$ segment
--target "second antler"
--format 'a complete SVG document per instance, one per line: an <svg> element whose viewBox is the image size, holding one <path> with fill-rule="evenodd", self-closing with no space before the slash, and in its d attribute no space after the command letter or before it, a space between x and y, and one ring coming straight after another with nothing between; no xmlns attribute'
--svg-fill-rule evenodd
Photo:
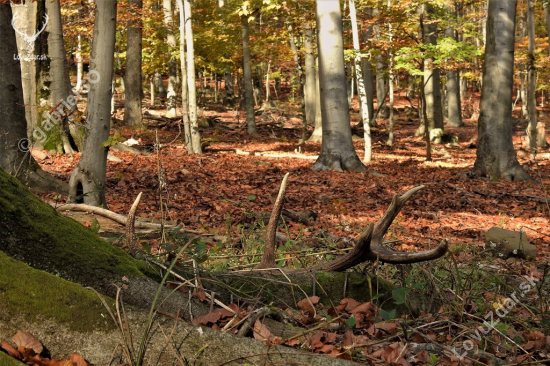
<svg viewBox="0 0 550 366"><path fill-rule="evenodd" d="M437 259L447 253L448 245L447 240L442 240L436 248L430 250L412 253L399 252L383 246L383 239L393 221L408 199L415 193L425 187L421 185L411 189L400 196L394 195L392 202L376 226L371 223L365 232L356 240L356 244L352 251L342 257L327 263L320 264L309 269L321 271L343 271L356 265L369 260L379 260L387 263L400 264L413 263ZM261 261L256 267L256 269L276 268L275 257L276 232L277 224L282 208L289 172L284 177L269 221L264 254Z"/></svg>

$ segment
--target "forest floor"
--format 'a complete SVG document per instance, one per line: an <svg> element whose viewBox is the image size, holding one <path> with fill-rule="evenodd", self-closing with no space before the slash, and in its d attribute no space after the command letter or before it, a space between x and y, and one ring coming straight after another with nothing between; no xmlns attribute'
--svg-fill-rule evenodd
<svg viewBox="0 0 550 366"><path fill-rule="evenodd" d="M282 103L281 110L267 112L257 117L259 137L247 136L244 112L205 102L199 118L214 121L213 126L200 129L205 151L200 155L188 155L176 121L163 118L165 110L151 107L146 113L147 130L138 131L122 126L120 114L111 133L141 141L137 148L149 150L150 156L110 150L123 162L108 162L106 196L109 209L125 215L139 192L144 192L137 215L153 219L162 218L159 206L159 164L165 173L165 184L161 193L167 204L166 218L188 229L232 238L228 244L209 244L209 254L237 258L225 267L244 268L252 266L253 259L244 255L262 251L251 243L266 234L257 213L270 211L285 173L290 173L285 202L285 209L297 211L313 210L319 215L311 226L288 221L280 231L292 239L313 237L320 230L339 236L357 236L371 223L380 218L394 196L420 184L426 187L410 199L390 228L386 239L394 241L393 249L408 251L424 250L435 247L440 240L447 239L455 250L454 258L462 265L470 266L481 262L497 266L498 271L477 280L487 286L474 294L475 281L470 281L471 299L462 291L463 310L477 310L478 324L460 315L466 328L445 333L438 331L441 319L456 319L456 314L443 317L427 314L423 323L438 342L450 346L457 339L468 339L463 332L482 323L481 318L494 301L501 301L506 292L497 285L484 283L509 274L533 274L539 277L546 273L543 263L547 263L550 256L550 206L542 198L550 195L550 155L547 149L535 155L522 148L525 132L525 121L514 124L514 143L520 163L533 178L533 182L516 182L467 178L476 158L476 119L464 119L465 127L445 129L459 137L459 145L433 144L433 162L425 161L425 140L414 136L418 118L402 111L410 103L398 98L396 105L402 107L396 114L394 147L387 146L387 119L379 119L379 127L373 128L373 161L368 164L369 173L313 171L311 167L321 147L320 143L297 143L301 137L301 121L298 107ZM487 340L475 341L476 348L487 350L491 355L473 357L483 364L493 362L492 355L510 363L522 361L527 363L549 359L550 340L539 331L550 334L548 300L532 298L539 308L518 306L513 316L512 325L487 335ZM405 349L394 327L383 334L364 333L367 337L355 343L367 343L387 336L387 341L363 349L356 347L352 358L368 363L426 364L447 361L439 364L457 364L457 358L448 352L447 360L438 352L421 347ZM538 249L536 261L516 259L503 260L492 257L483 250L485 232L494 226L523 232ZM38 160L43 168L67 181L80 156L46 154ZM504 341L504 332L512 339L508 350L499 349L495 342ZM358 137L354 142L358 155L363 156L364 142ZM284 254L286 268L298 264L290 254ZM42 194L45 200L63 203L65 198ZM448 260L438 268L449 273L454 261ZM380 271L389 276L396 273L395 267L383 267ZM351 115L353 124L359 122L357 105ZM161 243L157 238L148 240L151 247L158 248ZM423 351L440 354L437 360L423 355ZM320 352L331 353L342 348L340 344ZM158 152L154 148L157 132L162 147ZM549 126L548 109L543 109L541 115ZM470 100L466 113L469 117L475 109ZM513 338L510 329L519 331L519 338ZM416 282L408 276L403 285ZM466 356L462 364L474 364ZM325 335L320 344L331 343ZM290 252L294 248L282 247Z"/></svg>

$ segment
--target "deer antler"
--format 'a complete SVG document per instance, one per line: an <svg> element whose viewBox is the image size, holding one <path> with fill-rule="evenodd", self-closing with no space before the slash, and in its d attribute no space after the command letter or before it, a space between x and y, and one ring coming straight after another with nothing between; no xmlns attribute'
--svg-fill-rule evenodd
<svg viewBox="0 0 550 366"><path fill-rule="evenodd" d="M356 245L352 251L342 257L327 263L323 263L309 269L313 270L336 271L343 271L368 260L379 260L387 263L400 264L413 263L437 259L445 254L448 248L447 240L443 240L435 249L413 253L398 252L382 245L383 238L395 218L408 199L415 193L425 187L419 186L411 189L400 196L394 195L392 202L376 226L370 224L368 228L359 238ZM276 230L279 217L281 213L285 190L289 173L287 173L284 178L268 224L267 235L264 253L261 261L256 267L256 269L276 268L275 257Z"/></svg>
<svg viewBox="0 0 550 366"><path fill-rule="evenodd" d="M392 202L374 229L372 239L370 242L370 251L368 259L373 260L377 259L383 262L397 264L413 263L436 259L442 256L447 252L448 244L446 240L442 240L438 246L434 249L415 253L407 253L395 251L382 245L383 239L387 231L395 218L408 199L415 193L426 186L421 185L413 188L400 196L394 195Z"/></svg>

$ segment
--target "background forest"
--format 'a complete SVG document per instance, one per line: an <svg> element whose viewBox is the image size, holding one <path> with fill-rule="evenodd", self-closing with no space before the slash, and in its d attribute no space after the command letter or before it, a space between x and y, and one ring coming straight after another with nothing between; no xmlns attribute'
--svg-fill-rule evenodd
<svg viewBox="0 0 550 366"><path fill-rule="evenodd" d="M549 241L550 235L550 154L547 141L550 95L550 3L546 0L62 0L0 0L0 207L0 310L0 365L6 353L30 365L145 364L272 364L291 361L297 364L444 365L532 365L550 363Z"/></svg>

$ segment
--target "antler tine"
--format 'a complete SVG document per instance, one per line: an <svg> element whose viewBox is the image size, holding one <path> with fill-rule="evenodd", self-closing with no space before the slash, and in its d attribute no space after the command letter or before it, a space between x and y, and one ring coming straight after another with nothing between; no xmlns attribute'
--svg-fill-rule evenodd
<svg viewBox="0 0 550 366"><path fill-rule="evenodd" d="M280 189L271 214L267 229L267 234L264 251L261 261L255 268L258 269L273 268L277 267L275 261L275 252L276 236L277 224L282 211L284 197L288 178L290 173L286 173L281 184Z"/></svg>
<svg viewBox="0 0 550 366"><path fill-rule="evenodd" d="M407 200L415 193L426 186L421 185L413 188L400 196L394 195L392 202L374 229L373 236L370 245L369 259L374 260L378 259L383 262L397 264L413 263L435 259L441 257L447 252L448 244L444 239L435 249L413 253L406 253L392 250L382 245L383 238L395 218Z"/></svg>

